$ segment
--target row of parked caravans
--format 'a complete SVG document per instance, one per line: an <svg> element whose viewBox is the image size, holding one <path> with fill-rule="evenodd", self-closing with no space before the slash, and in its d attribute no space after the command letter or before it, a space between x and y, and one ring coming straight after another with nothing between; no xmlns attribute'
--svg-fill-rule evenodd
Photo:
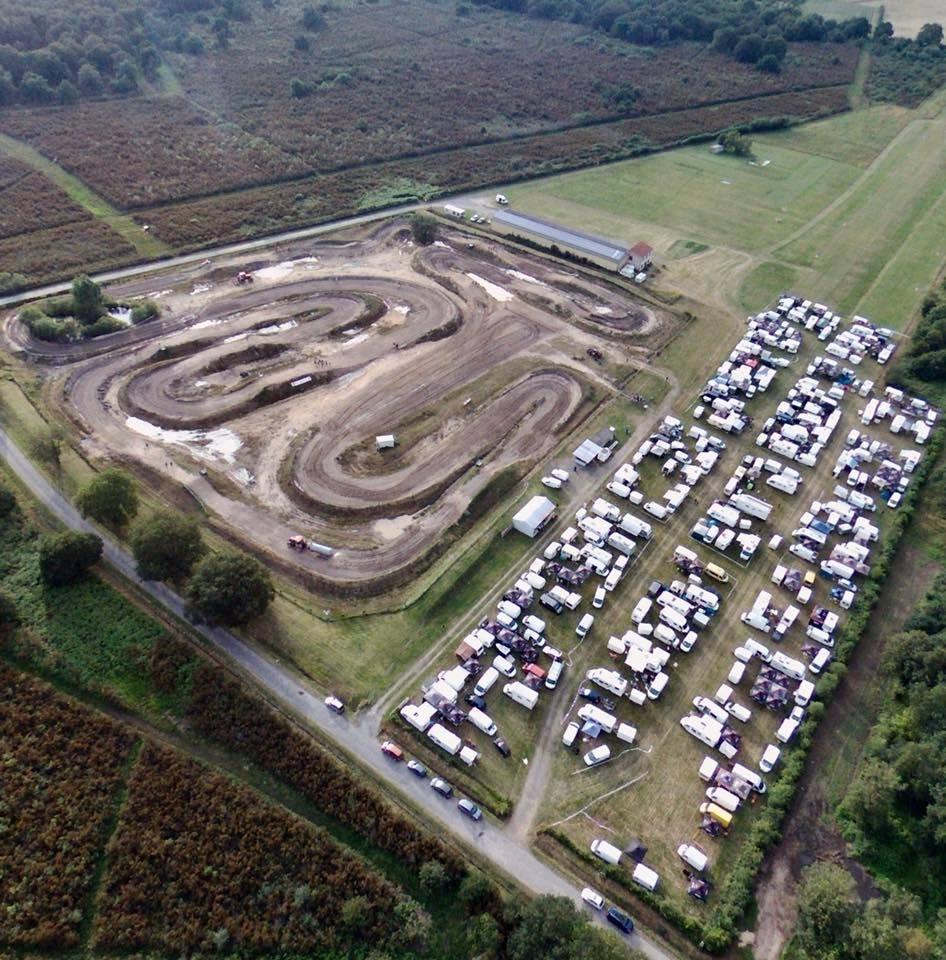
<svg viewBox="0 0 946 960"><path fill-rule="evenodd" d="M922 445L927 442L931 434L938 415L937 411L930 408L923 417L912 417L899 411L899 407L896 403L886 399L882 400L874 398L870 400L860 412L861 424L868 425L878 423L886 419L890 420L889 429L893 434L912 433L917 444Z"/></svg>

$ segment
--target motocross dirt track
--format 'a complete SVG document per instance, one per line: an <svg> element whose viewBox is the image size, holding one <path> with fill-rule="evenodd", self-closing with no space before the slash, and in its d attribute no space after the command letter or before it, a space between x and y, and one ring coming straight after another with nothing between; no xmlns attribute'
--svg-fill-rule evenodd
<svg viewBox="0 0 946 960"><path fill-rule="evenodd" d="M366 239L298 244L280 250L270 258L204 264L111 287L108 293L121 300L149 296L161 305L161 319L95 340L62 345L35 341L12 314L3 327L9 344L61 380L63 406L82 432L85 451L104 460L132 461L187 488L236 543L287 561L287 537L298 534L336 549L331 560L306 551L291 560L330 592L366 595L382 591L436 553L438 543L488 481L513 464L528 468L559 444L591 383L614 389L586 354L591 346L630 365L643 365L674 324L671 315L636 302L623 289L551 261L442 227L440 242L417 247L404 220L377 227ZM406 442L382 455L374 451L375 435L403 432ZM254 283L235 284L238 270L252 271Z"/></svg>

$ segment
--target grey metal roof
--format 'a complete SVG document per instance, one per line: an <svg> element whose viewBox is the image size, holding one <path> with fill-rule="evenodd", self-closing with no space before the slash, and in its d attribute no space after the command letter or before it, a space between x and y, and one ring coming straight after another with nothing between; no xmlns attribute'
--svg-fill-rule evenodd
<svg viewBox="0 0 946 960"><path fill-rule="evenodd" d="M613 241L593 236L548 222L541 219L507 210L500 210L493 213L493 219L543 237L552 242L574 248L588 254L618 262L624 258L627 252L626 248Z"/></svg>

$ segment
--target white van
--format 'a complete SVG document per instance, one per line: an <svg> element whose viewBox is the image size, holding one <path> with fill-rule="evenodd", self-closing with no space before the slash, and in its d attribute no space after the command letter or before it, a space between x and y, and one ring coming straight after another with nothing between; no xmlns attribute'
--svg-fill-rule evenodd
<svg viewBox="0 0 946 960"><path fill-rule="evenodd" d="M592 628L595 620L594 616L590 614L585 614L581 619L576 627L575 633L581 638L585 638Z"/></svg>
<svg viewBox="0 0 946 960"><path fill-rule="evenodd" d="M793 543L789 548L790 553L809 563L815 563L817 560L817 553L804 545L797 543Z"/></svg>
<svg viewBox="0 0 946 960"><path fill-rule="evenodd" d="M494 721L484 712L473 706L467 715L467 720L488 736L494 736L497 732L497 727Z"/></svg>
<svg viewBox="0 0 946 960"><path fill-rule="evenodd" d="M806 680L800 683L794 694L794 698L796 705L804 707L809 704L815 692L815 686L813 682Z"/></svg>
<svg viewBox="0 0 946 960"><path fill-rule="evenodd" d="M578 735L580 728L579 724L573 721L568 724L562 736L562 742L564 746L571 747Z"/></svg>
<svg viewBox="0 0 946 960"><path fill-rule="evenodd" d="M516 667L515 663L511 658L498 655L494 658L492 666L500 673L508 678L514 678L516 675Z"/></svg>
<svg viewBox="0 0 946 960"><path fill-rule="evenodd" d="M794 736L800 726L799 721L787 717L780 725L776 733L776 739L783 743L788 743Z"/></svg>
<svg viewBox="0 0 946 960"><path fill-rule="evenodd" d="M677 849L678 856L690 867L700 872L704 871L708 864L708 858L706 854L694 845L685 843L679 845Z"/></svg>
<svg viewBox="0 0 946 960"><path fill-rule="evenodd" d="M761 776L754 771L741 764L735 763L732 768L732 773L750 785L756 793L762 794L766 792L766 785Z"/></svg>
<svg viewBox="0 0 946 960"><path fill-rule="evenodd" d="M591 844L591 851L599 858L612 865L617 865L622 858L622 852L619 848L605 840L601 839L594 839Z"/></svg>
<svg viewBox="0 0 946 960"><path fill-rule="evenodd" d="M499 611L514 620L518 620L523 611L520 606L508 600L503 600L498 603L497 607Z"/></svg>
<svg viewBox="0 0 946 960"><path fill-rule="evenodd" d="M832 657L830 651L826 648L822 648L813 658L809 666L812 673L819 674L826 668L831 661Z"/></svg>
<svg viewBox="0 0 946 960"><path fill-rule="evenodd" d="M490 667L485 671L476 684L474 688L474 694L481 697L485 696L495 684L499 677L499 672L494 667Z"/></svg>
<svg viewBox="0 0 946 960"><path fill-rule="evenodd" d="M711 801L731 813L735 813L738 809L741 801L738 796L723 788L719 787L710 787L705 792L706 797Z"/></svg>
<svg viewBox="0 0 946 960"><path fill-rule="evenodd" d="M618 568L612 568L607 574L603 583L604 589L609 592L613 591L621 579L623 571Z"/></svg>
<svg viewBox="0 0 946 960"><path fill-rule="evenodd" d="M655 501L648 501L642 506L645 511L659 520L664 520L669 512L665 507Z"/></svg>
<svg viewBox="0 0 946 960"><path fill-rule="evenodd" d="M641 886L650 891L655 891L659 883L659 876L656 871L639 862L634 868L632 875L632 879Z"/></svg>
<svg viewBox="0 0 946 960"><path fill-rule="evenodd" d="M554 660L550 666L545 679L545 687L548 689L555 689L562 673L564 669L564 660Z"/></svg>
<svg viewBox="0 0 946 960"><path fill-rule="evenodd" d="M538 634L542 634L546 628L546 622L537 616L529 614L522 618L522 624L528 629L532 630Z"/></svg>

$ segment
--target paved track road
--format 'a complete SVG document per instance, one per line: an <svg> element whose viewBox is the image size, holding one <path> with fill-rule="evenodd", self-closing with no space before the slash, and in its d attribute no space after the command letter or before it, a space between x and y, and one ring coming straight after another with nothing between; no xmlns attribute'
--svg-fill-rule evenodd
<svg viewBox="0 0 946 960"><path fill-rule="evenodd" d="M321 699L284 668L226 630L201 625L196 628L207 641L230 658L272 698L323 733L414 804L468 846L536 894L564 895L580 903L578 889L533 854L526 844L513 838L502 826L486 819L475 824L460 815L454 802L443 799L429 788L428 781L412 776L402 765L388 759L381 753L373 722L336 716L325 707ZM39 501L65 525L71 528L103 534L81 517L75 507L28 460L5 432L0 429L0 455ZM104 539L104 560L179 618L185 618L183 599L163 584L138 579L131 555L106 535ZM674 955L665 947L634 932L626 942L643 952L649 960L673 960Z"/></svg>

